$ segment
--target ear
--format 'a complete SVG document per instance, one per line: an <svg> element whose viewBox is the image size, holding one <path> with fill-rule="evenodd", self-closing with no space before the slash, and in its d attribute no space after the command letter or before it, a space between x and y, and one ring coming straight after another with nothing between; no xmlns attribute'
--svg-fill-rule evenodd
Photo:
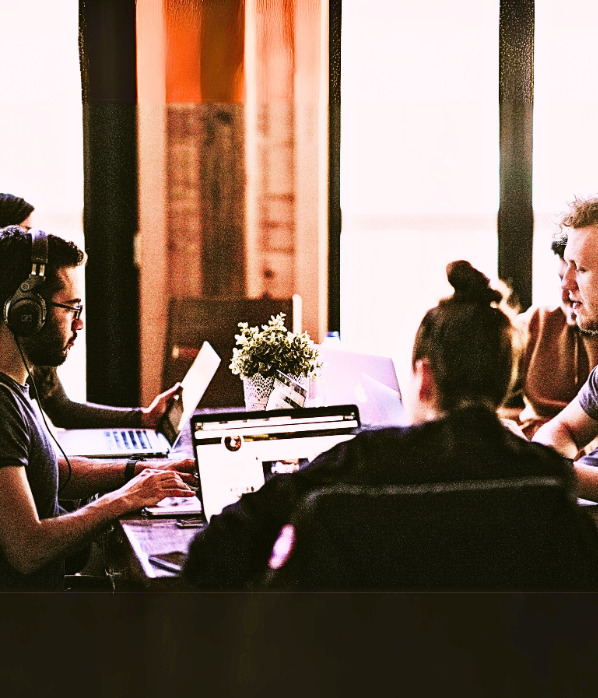
<svg viewBox="0 0 598 698"><path fill-rule="evenodd" d="M427 358L417 359L414 368L415 386L418 401L424 405L435 408L437 404L437 389L430 363Z"/></svg>

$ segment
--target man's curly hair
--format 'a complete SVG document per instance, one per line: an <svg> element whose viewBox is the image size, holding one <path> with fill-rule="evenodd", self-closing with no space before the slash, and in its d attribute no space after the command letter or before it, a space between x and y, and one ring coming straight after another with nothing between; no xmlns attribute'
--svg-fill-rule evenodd
<svg viewBox="0 0 598 698"><path fill-rule="evenodd" d="M598 195L584 199L576 197L573 201L569 203L569 210L562 214L559 224L562 233L564 228L571 228L575 229L589 226L598 225Z"/></svg>

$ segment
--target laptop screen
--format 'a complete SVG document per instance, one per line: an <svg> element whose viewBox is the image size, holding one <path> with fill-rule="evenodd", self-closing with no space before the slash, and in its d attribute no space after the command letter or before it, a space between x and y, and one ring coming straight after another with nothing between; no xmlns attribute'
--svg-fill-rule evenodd
<svg viewBox="0 0 598 698"><path fill-rule="evenodd" d="M255 491L274 475L297 471L318 455L343 441L353 438L360 426L359 410L353 405L249 412L233 412L194 416L192 420L192 434L194 451L200 479L200 491L207 519L220 512L223 507L238 500L243 493Z"/></svg>

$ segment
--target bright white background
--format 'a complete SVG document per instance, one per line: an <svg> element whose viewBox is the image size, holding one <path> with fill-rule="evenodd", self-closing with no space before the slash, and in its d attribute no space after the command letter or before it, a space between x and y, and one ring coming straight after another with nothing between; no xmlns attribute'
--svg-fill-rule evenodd
<svg viewBox="0 0 598 698"><path fill-rule="evenodd" d="M544 303L554 285L554 273L549 249L552 232L556 229L555 220L575 196L581 197L598 194L598 94L595 83L598 66L598 55L596 51L596 32L598 28L598 4L592 0L543 0L535 5L535 71L533 204L535 213L534 248L534 299Z"/></svg>
<svg viewBox="0 0 598 698"><path fill-rule="evenodd" d="M423 313L451 291L444 271L448 261L466 258L492 278L497 274L496 218L499 204L498 0L429 0L423 4L392 0L344 0L343 7L342 50L341 195L343 230L341 241L341 339L346 348L393 356L401 383L409 373L412 340ZM574 195L598 194L598 91L594 88L598 65L595 36L598 25L598 4L590 0L543 0L535 6L535 80L533 201L535 214L533 296L534 304L558 304L560 295L554 255L549 251L556 217Z"/></svg>
<svg viewBox="0 0 598 698"><path fill-rule="evenodd" d="M81 91L78 46L78 0L19 0L0 3L0 64L2 68L2 88L0 92L0 191L21 196L35 206L33 223L48 232L63 236L83 246L82 221L83 197L83 145ZM79 338L65 366L60 369L65 388L71 397L78 400L85 399L85 350L83 333Z"/></svg>
<svg viewBox="0 0 598 698"><path fill-rule="evenodd" d="M466 258L492 278L497 274L496 216L499 202L498 137L498 0L430 0L424 3L410 3L393 0L347 0L343 3L341 129L341 204L344 224L341 239L341 340L347 348L393 356L401 384L409 371L413 337L424 313L450 291L445 272L447 262Z"/></svg>

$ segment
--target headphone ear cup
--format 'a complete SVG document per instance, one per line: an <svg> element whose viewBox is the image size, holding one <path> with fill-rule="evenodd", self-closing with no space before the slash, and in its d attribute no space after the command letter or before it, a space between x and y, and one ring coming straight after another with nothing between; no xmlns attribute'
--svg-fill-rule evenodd
<svg viewBox="0 0 598 698"><path fill-rule="evenodd" d="M46 318L46 302L34 289L34 284L29 280L23 282L13 297L7 300L4 307L4 317L8 327L17 336L28 337L37 334L44 326Z"/></svg>

